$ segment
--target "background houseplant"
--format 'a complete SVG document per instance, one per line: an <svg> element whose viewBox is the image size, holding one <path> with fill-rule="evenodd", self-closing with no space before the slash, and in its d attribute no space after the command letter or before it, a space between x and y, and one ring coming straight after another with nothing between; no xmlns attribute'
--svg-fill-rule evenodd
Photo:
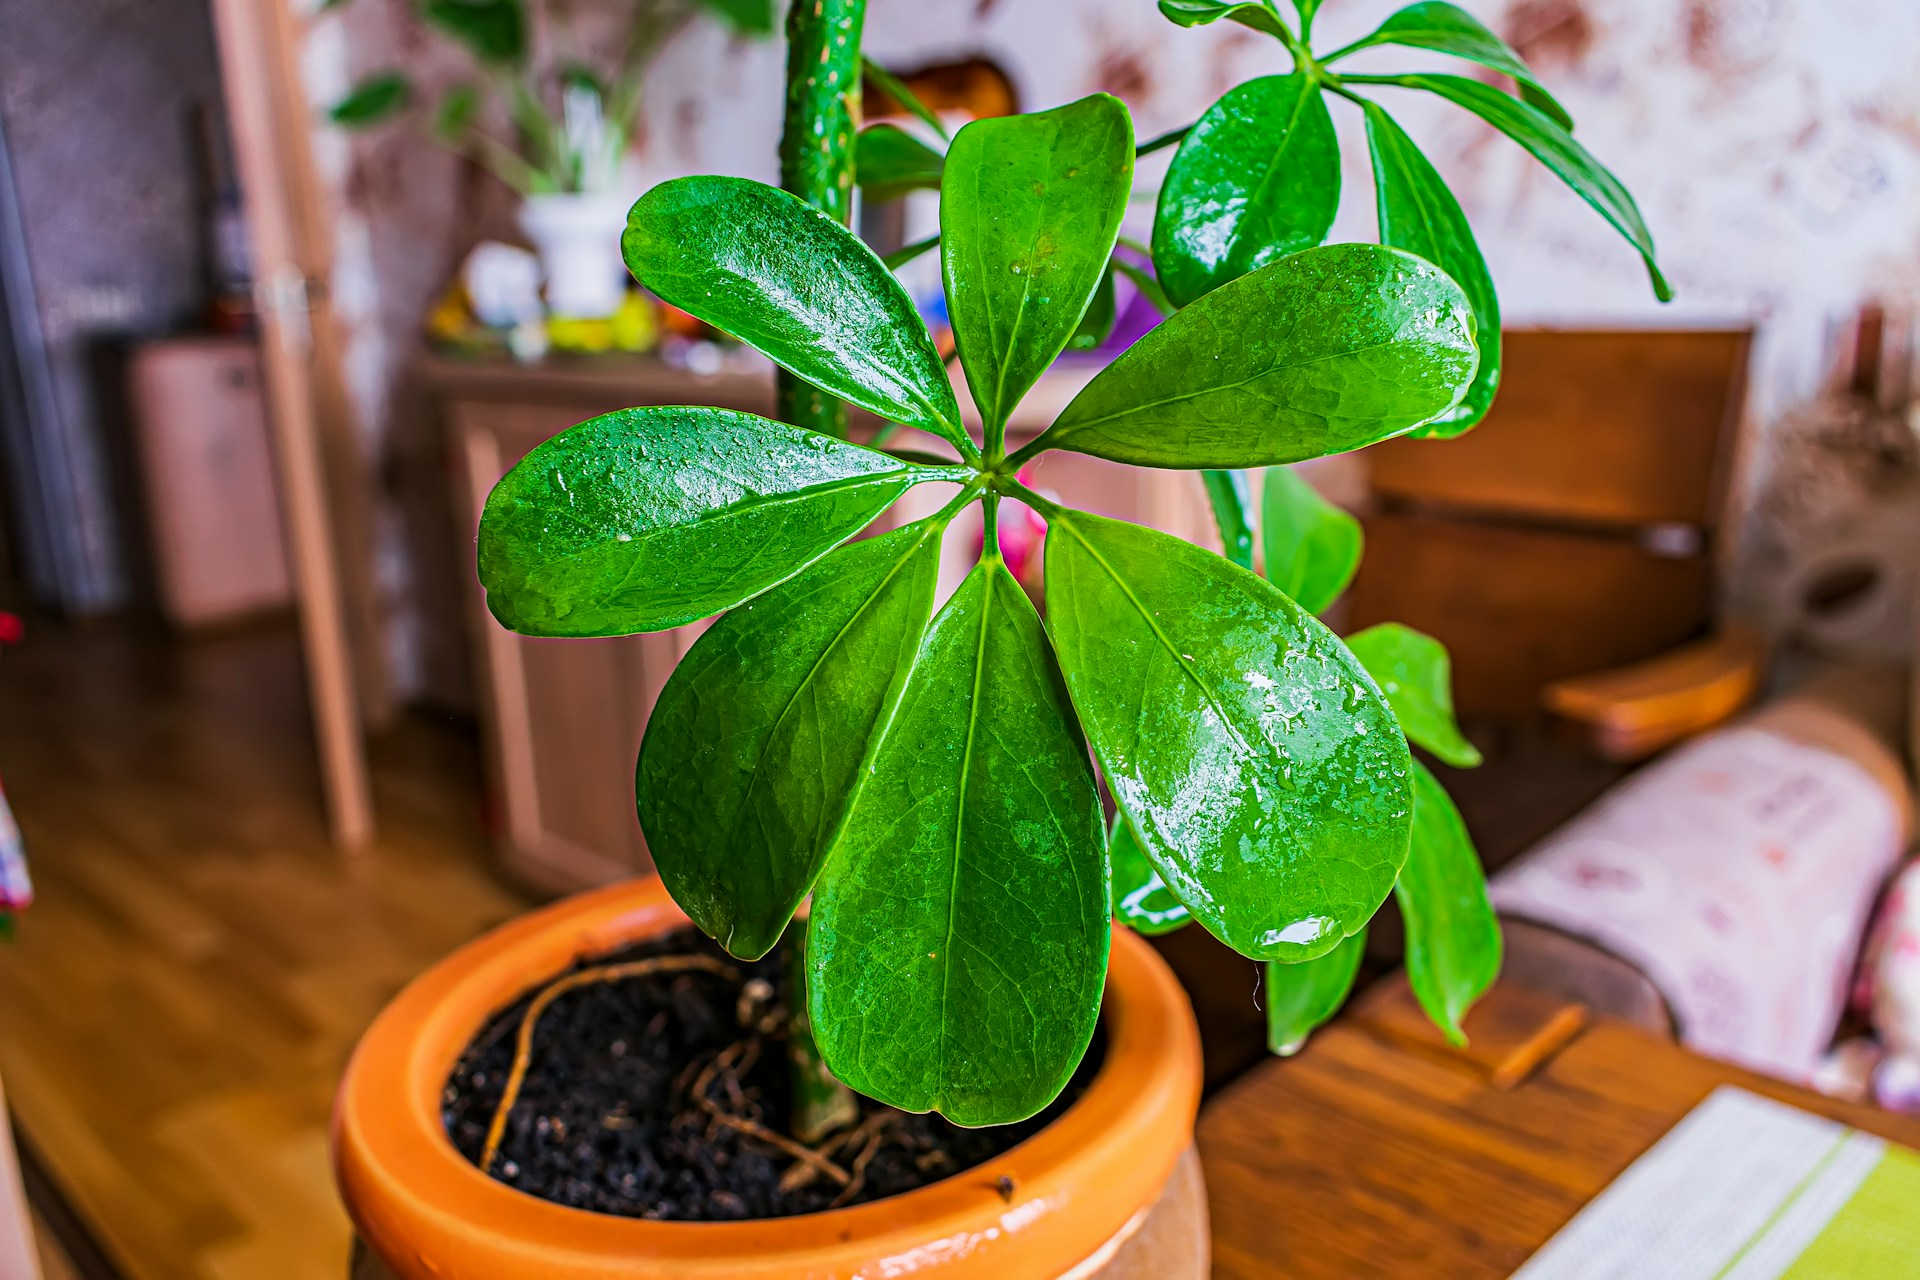
<svg viewBox="0 0 1920 1280"><path fill-rule="evenodd" d="M699 11L709 11L743 33L762 34L773 29L772 0L642 0L634 6L623 49L610 65L556 54L536 60L535 30L546 6L515 0L411 0L420 19L463 47L473 57L475 75L444 90L424 121L433 140L472 157L522 197L521 227L539 251L546 278L549 310L566 317L597 317L612 314L624 293L615 246L630 194L619 189L619 174L640 105L646 65L665 39ZM414 80L396 69L371 73L329 111L334 122L352 128L370 128L420 105ZM488 114L504 114L511 127L511 141L504 141L489 128ZM338 8L349 0L327 0L326 8Z"/></svg>

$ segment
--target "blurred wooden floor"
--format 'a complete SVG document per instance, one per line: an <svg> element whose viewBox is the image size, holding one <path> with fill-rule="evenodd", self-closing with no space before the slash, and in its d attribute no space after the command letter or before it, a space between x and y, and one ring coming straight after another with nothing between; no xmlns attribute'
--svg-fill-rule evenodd
<svg viewBox="0 0 1920 1280"><path fill-rule="evenodd" d="M325 1126L333 1084L356 1035L384 1001L425 964L528 904L492 875L481 822L477 750L461 730L410 719L372 745L381 836L351 861L327 845L293 632L275 627L182 644L119 630L41 628L0 657L0 777L24 835L39 894L13 945L0 944L0 1070L20 1128L62 1193L128 1280L342 1280L349 1229L331 1189Z"/></svg>

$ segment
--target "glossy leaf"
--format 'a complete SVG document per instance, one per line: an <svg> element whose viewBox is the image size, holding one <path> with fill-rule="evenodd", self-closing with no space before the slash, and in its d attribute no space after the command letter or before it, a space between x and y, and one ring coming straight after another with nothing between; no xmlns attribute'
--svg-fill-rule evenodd
<svg viewBox="0 0 1920 1280"><path fill-rule="evenodd" d="M1332 633L1265 581L1209 552L1156 530L1051 507L1045 557L1049 627L1077 710L1115 798L1165 883L1211 933L1250 958L1304 960L1324 954L1365 924L1389 891L1405 853L1410 814L1407 747L1381 694Z"/></svg>
<svg viewBox="0 0 1920 1280"><path fill-rule="evenodd" d="M869 523L919 478L944 474L789 425L730 410L674 407L621 410L573 427L536 447L499 482L487 500L479 530L479 571L493 615L512 631L545 636L604 636L665 629L730 608L794 574Z"/></svg>
<svg viewBox="0 0 1920 1280"><path fill-rule="evenodd" d="M1653 240L1635 201L1624 185L1551 117L1525 102L1518 101L1495 88L1467 78L1443 75L1416 74L1382 78L1384 82L1433 92L1477 114L1525 148L1612 224L1643 257L1656 296L1662 301L1672 300L1672 289L1658 268Z"/></svg>
<svg viewBox="0 0 1920 1280"><path fill-rule="evenodd" d="M706 7L744 33L760 35L769 34L775 29L775 8L773 0L701 0Z"/></svg>
<svg viewBox="0 0 1920 1280"><path fill-rule="evenodd" d="M1034 448L1056 447L1139 465L1180 468L1241 468L1279 464L1356 449L1408 431L1451 410L1471 383L1477 360L1466 296L1436 266L1379 244L1340 244L1306 250L1227 284L1173 315L1114 360L1081 391Z"/></svg>
<svg viewBox="0 0 1920 1280"><path fill-rule="evenodd" d="M1467 1040L1460 1024L1472 1004L1492 986L1500 971L1503 945L1498 921L1488 898L1483 868L1461 817L1442 786L1422 764L1414 763L1414 827L1409 854L1394 891L1406 926L1406 965L1413 992L1431 1019L1458 1045Z"/></svg>
<svg viewBox="0 0 1920 1280"><path fill-rule="evenodd" d="M1344 939L1332 952L1313 960L1295 964L1267 962L1264 989L1267 1019L1268 1048L1279 1056L1291 1056L1304 1047L1311 1033L1338 1013L1351 992L1365 949L1366 931L1365 927Z"/></svg>
<svg viewBox="0 0 1920 1280"><path fill-rule="evenodd" d="M522 0L425 0L419 11L426 21L463 43L482 62L497 64L514 64L524 60L527 48L527 22Z"/></svg>
<svg viewBox="0 0 1920 1280"><path fill-rule="evenodd" d="M941 204L941 253L947 303L962 366L992 441L1014 407L1066 347L1107 269L1130 191L1133 159L1132 123L1124 104L1109 95L1097 94L1048 112L973 121L958 132L947 157Z"/></svg>
<svg viewBox="0 0 1920 1280"><path fill-rule="evenodd" d="M1109 837L1109 853L1115 914L1124 924L1145 936L1158 936L1175 931L1191 921L1190 913L1166 886L1123 814L1117 814Z"/></svg>
<svg viewBox="0 0 1920 1280"><path fill-rule="evenodd" d="M1307 480L1288 469L1276 468L1266 471L1263 481L1261 527L1266 578L1308 613L1320 615L1345 591L1358 567L1362 555L1363 537L1360 523L1346 511L1322 497Z"/></svg>
<svg viewBox="0 0 1920 1280"><path fill-rule="evenodd" d="M896 199L915 190L938 189L945 161L942 154L908 132L890 124L877 124L862 130L857 142L855 170L859 186L869 199L883 201Z"/></svg>
<svg viewBox="0 0 1920 1280"><path fill-rule="evenodd" d="M950 381L910 297L880 259L853 232L794 196L764 184L736 178L707 176L676 179L654 187L633 206L622 242L627 264L637 279L664 300L738 337L812 385L890 421L924 429L962 446L966 439Z"/></svg>
<svg viewBox="0 0 1920 1280"><path fill-rule="evenodd" d="M822 868L862 764L893 708L933 610L944 521L924 521L839 549L788 581L723 616L699 638L668 681L649 719L636 773L639 814L658 871L674 899L696 924L740 959L756 959L772 948Z"/></svg>
<svg viewBox="0 0 1920 1280"><path fill-rule="evenodd" d="M1322 243L1332 226L1339 202L1342 163L1332 120L1317 81L1302 72L1250 80L1230 90L1201 116L1176 153L1161 189L1153 233L1153 256L1157 276L1170 298L1183 306L1222 284L1284 256Z"/></svg>
<svg viewBox="0 0 1920 1280"><path fill-rule="evenodd" d="M376 73L362 81L328 111L328 117L334 124L349 128L364 128L383 122L406 108L412 100L412 86L407 77L397 72Z"/></svg>
<svg viewBox="0 0 1920 1280"><path fill-rule="evenodd" d="M1087 755L1036 615L1021 588L998 561L978 565L929 629L907 689L856 796L814 895L807 940L809 1007L817 1040L832 1072L850 1087L909 1112L934 1109L964 1126L1008 1123L1034 1114L1058 1094L1089 1045L1101 999L1110 937L1110 891L1099 803Z"/></svg>
<svg viewBox="0 0 1920 1280"><path fill-rule="evenodd" d="M1375 183L1380 241L1411 252L1439 266L1463 288L1474 315L1481 365L1466 395L1454 409L1415 431L1422 436L1449 437L1461 434L1485 417L1497 393L1501 370L1502 333L1498 295L1486 263L1465 214L1440 175L1398 124L1380 107L1370 102L1364 104Z"/></svg>
<svg viewBox="0 0 1920 1280"><path fill-rule="evenodd" d="M1267 34L1285 37L1286 28L1277 15L1267 3L1256 3L1245 0L1159 0L1160 12L1171 21L1183 27L1194 27L1227 19Z"/></svg>
<svg viewBox="0 0 1920 1280"><path fill-rule="evenodd" d="M1574 128L1571 117L1514 50L1466 10L1442 0L1424 0L1395 12L1374 32L1326 59L1329 64L1361 49L1389 44L1441 53L1469 60L1515 79L1522 98L1566 130Z"/></svg>
<svg viewBox="0 0 1920 1280"><path fill-rule="evenodd" d="M1455 768L1474 768L1482 762L1482 755L1460 732L1454 714L1449 653L1437 639L1396 622L1373 626L1346 638L1348 647L1381 688L1407 738Z"/></svg>

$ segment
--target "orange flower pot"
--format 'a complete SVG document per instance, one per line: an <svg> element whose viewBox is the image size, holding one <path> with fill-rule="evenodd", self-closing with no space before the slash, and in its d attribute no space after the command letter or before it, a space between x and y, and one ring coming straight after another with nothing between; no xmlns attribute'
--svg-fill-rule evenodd
<svg viewBox="0 0 1920 1280"><path fill-rule="evenodd" d="M1115 930L1105 1007L1107 1058L1086 1093L1052 1126L989 1162L908 1194L815 1215L749 1222L673 1223L601 1215L540 1200L487 1177L456 1151L441 1126L440 1093L459 1055L494 1012L576 960L679 927L686 921L657 880L647 879L571 899L510 923L461 949L413 982L378 1016L348 1063L332 1124L335 1168L344 1200L371 1257L399 1280L627 1280L655 1276L697 1280L793 1280L797 1277L1201 1277L1207 1270L1205 1201L1190 1143L1202 1077L1198 1035L1185 993L1151 949L1127 930Z"/></svg>

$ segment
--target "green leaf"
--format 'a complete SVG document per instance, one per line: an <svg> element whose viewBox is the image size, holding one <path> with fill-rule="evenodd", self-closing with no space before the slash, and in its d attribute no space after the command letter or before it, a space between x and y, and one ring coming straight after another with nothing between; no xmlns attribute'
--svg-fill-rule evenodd
<svg viewBox="0 0 1920 1280"><path fill-rule="evenodd" d="M1032 1115L1059 1094L1090 1043L1101 999L1110 937L1110 892L1099 801L1086 751L1035 613L1021 588L996 559L979 564L930 627L902 701L859 788L814 895L807 940L809 1008L817 1040L831 1072L852 1088L907 1111L936 1110L963 1126L1009 1123Z"/></svg>
<svg viewBox="0 0 1920 1280"><path fill-rule="evenodd" d="M1467 1042L1460 1023L1474 1002L1493 985L1502 964L1502 934L1487 894L1484 872L1463 820L1442 786L1422 764L1414 763L1414 827L1410 851L1394 890L1406 928L1407 971L1414 994L1431 1019L1456 1045Z"/></svg>
<svg viewBox="0 0 1920 1280"><path fill-rule="evenodd" d="M910 297L890 270L853 232L793 195L763 184L731 177L703 176L675 180L657 185L633 206L622 242L627 265L639 281L664 300L739 338L812 385L890 421L930 431L971 452L950 381Z"/></svg>
<svg viewBox="0 0 1920 1280"><path fill-rule="evenodd" d="M1117 319L1117 305L1114 267L1110 261L1068 345L1068 350L1083 351L1096 349L1111 336Z"/></svg>
<svg viewBox="0 0 1920 1280"><path fill-rule="evenodd" d="M1498 71L1516 80L1522 98L1569 132L1574 121L1512 48L1464 9L1441 0L1426 0L1408 6L1391 15L1376 31L1322 60L1329 65L1360 49L1390 44L1452 55Z"/></svg>
<svg viewBox="0 0 1920 1280"><path fill-rule="evenodd" d="M1483 419L1496 396L1501 372L1502 335L1498 293L1466 216L1441 176L1395 121L1375 103L1363 103L1375 181L1380 241L1411 252L1437 265L1461 286L1473 310L1481 365L1465 397L1454 409L1415 431L1418 435L1444 437L1459 436Z"/></svg>
<svg viewBox="0 0 1920 1280"><path fill-rule="evenodd" d="M1189 28L1213 23L1224 18L1267 34L1285 38L1289 33L1278 16L1266 2L1256 3L1243 0L1159 0L1159 8L1163 15L1178 25Z"/></svg>
<svg viewBox="0 0 1920 1280"><path fill-rule="evenodd" d="M1407 747L1382 696L1337 638L1270 584L1202 549L1151 529L1049 506L1045 565L1049 625L1073 701L1115 797L1165 883L1214 936L1252 958L1302 960L1324 954L1365 924L1389 891L1405 853L1410 817Z"/></svg>
<svg viewBox="0 0 1920 1280"><path fill-rule="evenodd" d="M512 631L545 636L605 636L666 629L730 608L794 574L861 529L918 480L951 475L755 415L714 408L657 407L617 411L571 428L535 448L499 482L487 500L479 530L479 572L494 616Z"/></svg>
<svg viewBox="0 0 1920 1280"><path fill-rule="evenodd" d="M412 84L406 76L397 72L385 72L372 75L358 83L346 96L329 109L328 116L334 124L349 128L365 128L385 121L406 108L412 100Z"/></svg>
<svg viewBox="0 0 1920 1280"><path fill-rule="evenodd" d="M1159 281L1173 300L1184 305L1225 283L1284 256L1322 243L1332 226L1340 200L1341 160L1333 123L1318 83L1304 72L1253 79L1230 90L1202 115L1177 151L1162 186L1153 231L1153 257Z"/></svg>
<svg viewBox="0 0 1920 1280"><path fill-rule="evenodd" d="M659 873L675 900L697 925L740 959L756 959L771 949L821 870L861 766L890 716L933 610L945 520L929 520L840 548L795 577L725 615L700 637L669 679L650 717L636 772L639 815Z"/></svg>
<svg viewBox="0 0 1920 1280"><path fill-rule="evenodd" d="M869 199L880 201L896 199L912 191L939 188L945 160L942 154L906 131L889 124L877 124L864 129L858 137L855 170L860 187Z"/></svg>
<svg viewBox="0 0 1920 1280"><path fill-rule="evenodd" d="M1117 814L1109 837L1109 852L1115 913L1122 922L1144 936L1158 936L1175 931L1190 922L1190 912L1166 886L1123 814Z"/></svg>
<svg viewBox="0 0 1920 1280"><path fill-rule="evenodd" d="M1364 928L1344 939L1332 952L1316 959L1295 964L1267 962L1265 990L1269 1050L1281 1056L1291 1056L1304 1047L1311 1033L1338 1013L1350 993L1364 955L1367 932Z"/></svg>
<svg viewBox="0 0 1920 1280"><path fill-rule="evenodd" d="M1470 306L1458 287L1434 265L1379 244L1340 244L1303 251L1222 286L1154 328L1092 380L1031 449L1060 448L1139 465L1178 468L1242 468L1280 464L1356 449L1408 431L1449 411L1467 390L1477 363Z"/></svg>
<svg viewBox="0 0 1920 1280"><path fill-rule="evenodd" d="M427 21L461 42L481 61L492 64L518 64L524 60L527 48L527 23L521 0L424 0L420 12Z"/></svg>
<svg viewBox="0 0 1920 1280"><path fill-rule="evenodd" d="M445 143L456 144L471 126L479 107L479 93L471 84L457 84L450 87L442 97L433 122L434 133Z"/></svg>
<svg viewBox="0 0 1920 1280"><path fill-rule="evenodd" d="M1202 478L1223 547L1222 554L1232 563L1244 569L1252 570L1254 566L1254 547L1250 492L1246 472L1234 470L1208 470L1202 472Z"/></svg>
<svg viewBox="0 0 1920 1280"><path fill-rule="evenodd" d="M709 10L731 23L737 29L748 34L761 35L773 33L775 23L774 0L699 0Z"/></svg>
<svg viewBox="0 0 1920 1280"><path fill-rule="evenodd" d="M950 134L944 122L900 79L871 59L862 55L862 68L866 78L908 112L927 125L943 140L950 140Z"/></svg>
<svg viewBox="0 0 1920 1280"><path fill-rule="evenodd" d="M1451 686L1450 656L1439 640L1401 624L1387 622L1349 636L1345 643L1383 691L1406 737L1455 768L1473 768L1482 762L1481 753L1461 733L1455 719Z"/></svg>
<svg viewBox="0 0 1920 1280"><path fill-rule="evenodd" d="M1519 101L1492 87L1460 76L1411 74L1389 77L1349 78L1355 82L1378 82L1433 92L1482 117L1531 153L1613 225L1643 257L1657 299L1670 302L1674 292L1658 268L1653 240L1634 199L1622 183L1552 118L1530 104Z"/></svg>
<svg viewBox="0 0 1920 1280"><path fill-rule="evenodd" d="M1130 193L1133 158L1132 123L1124 104L1110 95L1096 94L1050 112L977 120L958 131L948 155L941 202L941 255L947 302L962 365L991 440L996 441L1015 405L1067 346L1106 270Z"/></svg>
<svg viewBox="0 0 1920 1280"><path fill-rule="evenodd" d="M1360 563L1363 543L1362 527L1352 515L1323 498L1307 480L1290 470L1275 467L1264 474L1261 525L1266 578L1308 613L1320 615L1345 591Z"/></svg>

